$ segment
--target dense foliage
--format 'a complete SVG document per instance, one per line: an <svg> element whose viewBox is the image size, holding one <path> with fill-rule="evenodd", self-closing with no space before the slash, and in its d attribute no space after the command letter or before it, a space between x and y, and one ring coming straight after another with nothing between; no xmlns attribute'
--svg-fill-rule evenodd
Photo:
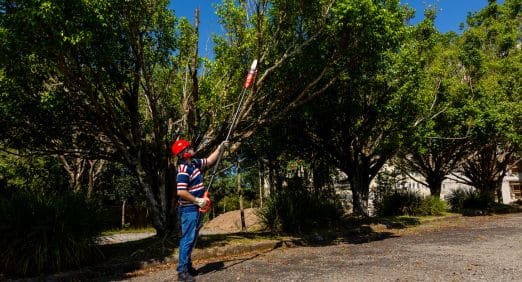
<svg viewBox="0 0 522 282"><path fill-rule="evenodd" d="M372 200L375 215L380 216L399 216L403 215L418 216L423 216L440 215L447 211L448 208L446 202L437 197L432 195L426 196L421 195L419 190L405 188L403 181L399 180L397 176L401 174L401 168L397 168L392 171L386 171L379 174L376 179L376 184L372 190L373 199Z"/></svg>
<svg viewBox="0 0 522 282"><path fill-rule="evenodd" d="M394 190L387 193L374 202L375 212L377 216L399 216L403 215L418 216L442 215L446 210L445 202L436 197L428 196L427 197L420 195L417 191L401 190Z"/></svg>
<svg viewBox="0 0 522 282"><path fill-rule="evenodd" d="M342 206L338 198L331 193L324 192L316 196L312 194L301 185L293 185L288 188L273 194L267 200L266 204L259 211L259 215L265 227L275 232L297 233L310 231L320 227L324 228L338 223L344 213Z"/></svg>
<svg viewBox="0 0 522 282"><path fill-rule="evenodd" d="M83 195L69 192L61 193L50 193L38 195L33 192L22 190L18 190L0 195L0 230L2 234L0 241L0 272L13 275L37 275L42 273L62 271L75 267L79 267L100 258L101 254L95 244L97 237L105 227L103 223L103 214L99 206L87 200Z"/></svg>
<svg viewBox="0 0 522 282"><path fill-rule="evenodd" d="M517 210L514 207L500 203L495 202L493 195L489 193L474 189L458 189L452 191L448 197L448 204L450 205L451 211L464 214L462 215L485 215L495 213L505 213Z"/></svg>

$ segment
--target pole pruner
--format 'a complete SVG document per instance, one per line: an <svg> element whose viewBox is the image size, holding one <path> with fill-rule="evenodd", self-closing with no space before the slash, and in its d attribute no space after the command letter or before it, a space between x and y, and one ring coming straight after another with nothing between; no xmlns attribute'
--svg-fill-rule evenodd
<svg viewBox="0 0 522 282"><path fill-rule="evenodd" d="M240 99L237 107L232 118L230 126L226 137L225 142L229 141L230 136L233 129L237 122L240 110L244 100L246 91L251 86L255 79L257 72L257 58L252 63L248 72L240 95ZM221 146L216 163L214 166L211 178L204 194L204 198L206 198L209 204L204 208L199 208L200 213L205 213L209 210L211 205L210 196L209 192L214 179L217 173L217 169L220 163L222 156L224 152L224 148Z"/></svg>

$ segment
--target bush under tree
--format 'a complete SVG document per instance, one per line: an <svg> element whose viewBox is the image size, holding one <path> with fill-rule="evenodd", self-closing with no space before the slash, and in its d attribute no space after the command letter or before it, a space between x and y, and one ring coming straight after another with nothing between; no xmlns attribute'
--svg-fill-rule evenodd
<svg viewBox="0 0 522 282"><path fill-rule="evenodd" d="M290 186L270 195L265 204L259 211L259 215L264 225L272 231L290 233L297 233L314 230L314 228L323 227L340 219L344 213L343 209L338 197L333 196L333 193L323 189L318 195L311 194L304 186Z"/></svg>
<svg viewBox="0 0 522 282"><path fill-rule="evenodd" d="M442 215L446 210L446 203L436 197L431 196L425 197L421 195L418 192L405 189L393 189L382 195L374 200L375 212L377 216L400 216L404 215L415 216Z"/></svg>
<svg viewBox="0 0 522 282"><path fill-rule="evenodd" d="M0 197L0 254L0 272L8 275L19 276L27 276L45 273L57 272L79 267L100 258L102 254L94 244L97 237L104 227L102 220L102 212L98 205L86 199L84 195L72 192L40 194L23 190L14 190L9 193Z"/></svg>
<svg viewBox="0 0 522 282"><path fill-rule="evenodd" d="M476 189L469 188L467 189L457 189L452 191L448 197L448 201L451 211L465 215L486 215L494 213L505 213L514 211L514 207L496 202L494 196L490 193L480 191Z"/></svg>

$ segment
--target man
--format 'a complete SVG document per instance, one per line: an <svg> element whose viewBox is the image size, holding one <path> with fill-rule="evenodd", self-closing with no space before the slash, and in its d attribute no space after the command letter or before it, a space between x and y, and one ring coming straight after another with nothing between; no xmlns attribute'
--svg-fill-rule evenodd
<svg viewBox="0 0 522 282"><path fill-rule="evenodd" d="M197 275L197 270L193 268L191 260L191 254L196 242L198 235L201 218L199 210L207 207L210 203L210 199L204 196L206 189L203 182L203 176L201 169L204 167L213 165L217 160L221 150L224 150L229 143L225 140L217 149L206 158L201 159L193 158L195 153L189 141L181 139L172 144L171 149L172 153L177 156L180 160L177 170L177 194L179 198L178 203L178 213L181 226L182 236L179 243L179 260L177 269L178 273L178 281L195 281L193 276Z"/></svg>

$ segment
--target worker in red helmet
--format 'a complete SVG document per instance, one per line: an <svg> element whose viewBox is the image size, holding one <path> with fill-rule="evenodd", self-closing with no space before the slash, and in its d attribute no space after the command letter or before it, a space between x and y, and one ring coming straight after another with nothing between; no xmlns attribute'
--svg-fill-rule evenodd
<svg viewBox="0 0 522 282"><path fill-rule="evenodd" d="M181 226L182 236L179 243L179 258L177 270L178 272L178 281L195 281L193 276L197 275L197 271L193 266L191 260L191 253L196 241L198 235L201 218L199 208L205 209L210 203L210 199L204 196L206 189L203 182L203 176L201 168L212 165L217 161L220 151L225 149L228 145L228 141L223 142L206 158L201 159L193 158L195 153L189 141L181 139L173 143L171 147L172 153L179 158L179 163L177 169L177 174L178 216Z"/></svg>

